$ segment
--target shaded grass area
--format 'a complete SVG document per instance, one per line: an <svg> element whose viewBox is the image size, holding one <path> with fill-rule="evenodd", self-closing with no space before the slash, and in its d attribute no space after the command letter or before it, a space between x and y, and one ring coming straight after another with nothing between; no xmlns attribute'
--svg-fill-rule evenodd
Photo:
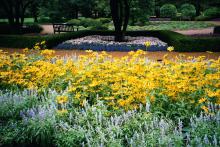
<svg viewBox="0 0 220 147"><path fill-rule="evenodd" d="M157 31L129 31L125 34L131 36L149 36L156 37L167 43L168 43L169 46L173 46L175 47L175 51L185 52L196 51L216 51L214 52L220 51L220 37L192 37L183 35L175 32L163 30L159 30ZM30 36L8 35L0 35L0 45L1 47L10 48L20 48L31 47L36 43L45 40L47 43L48 48L50 48L54 47L60 43L67 40L73 39L90 35L114 35L114 31L79 31L77 32L69 33L44 36Z"/></svg>
<svg viewBox="0 0 220 147"><path fill-rule="evenodd" d="M210 23L204 22L188 21L157 21L153 22L149 22L144 26L128 26L128 30L134 31L137 30L184 30L195 29L199 29L211 27L215 26L215 25Z"/></svg>
<svg viewBox="0 0 220 147"><path fill-rule="evenodd" d="M34 19L32 18L25 18L24 21L25 24L34 24ZM0 23L8 23L8 19L0 19Z"/></svg>

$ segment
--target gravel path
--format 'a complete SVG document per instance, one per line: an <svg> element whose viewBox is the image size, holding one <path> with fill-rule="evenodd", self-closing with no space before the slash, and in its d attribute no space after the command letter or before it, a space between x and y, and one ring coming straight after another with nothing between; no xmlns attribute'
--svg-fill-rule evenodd
<svg viewBox="0 0 220 147"><path fill-rule="evenodd" d="M174 31L184 35L190 35L188 36L197 35L209 35L213 34L214 30L214 27L209 27L211 28L198 29L184 30L176 30Z"/></svg>

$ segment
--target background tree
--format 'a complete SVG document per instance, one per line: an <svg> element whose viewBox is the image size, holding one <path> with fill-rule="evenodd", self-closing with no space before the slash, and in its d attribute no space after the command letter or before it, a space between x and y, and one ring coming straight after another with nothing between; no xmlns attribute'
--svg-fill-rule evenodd
<svg viewBox="0 0 220 147"><path fill-rule="evenodd" d="M93 14L95 18L102 17L108 17L110 13L109 3L108 0L94 0Z"/></svg>
<svg viewBox="0 0 220 147"><path fill-rule="evenodd" d="M11 26L16 27L21 27L23 25L24 21L25 13L27 9L33 2L37 1L39 0L2 0L1 5L2 3L2 7L4 11L7 16L8 21Z"/></svg>
<svg viewBox="0 0 220 147"><path fill-rule="evenodd" d="M40 3L36 1L34 1L30 6L29 11L31 12L29 12L34 19L34 22L37 23L38 21L39 12L40 8Z"/></svg>
<svg viewBox="0 0 220 147"><path fill-rule="evenodd" d="M69 19L76 19L78 18L79 8L79 3L78 5L79 0L59 0L58 3L59 7L58 9L64 18Z"/></svg>
<svg viewBox="0 0 220 147"><path fill-rule="evenodd" d="M149 17L154 14L155 4L155 0L131 0L130 7L130 13L131 25L133 25L138 22L140 23L138 24L144 25L147 20L148 22Z"/></svg>

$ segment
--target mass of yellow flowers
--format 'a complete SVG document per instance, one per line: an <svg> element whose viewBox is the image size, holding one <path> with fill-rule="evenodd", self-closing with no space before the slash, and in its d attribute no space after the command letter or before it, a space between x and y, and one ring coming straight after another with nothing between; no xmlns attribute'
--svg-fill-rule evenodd
<svg viewBox="0 0 220 147"><path fill-rule="evenodd" d="M25 49L26 54L16 54L9 55L0 50L0 88L9 89L15 87L22 89L35 89L41 91L43 90L54 89L58 91L66 90L66 96L59 96L56 100L58 104L71 103L75 105L82 106L87 101L91 104L95 104L98 100L103 102L112 109L126 109L124 110L137 109L142 104L151 103L152 107L160 102L164 98L168 98L170 103L175 103L181 101L199 108L203 111L208 112L206 105L210 102L220 104L220 59L216 60L205 60L204 57L194 58L183 60L172 61L164 57L163 62L149 61L143 55L147 53L139 49L137 52L130 52L129 55L121 58L113 58L105 52L100 53L89 51L89 55L84 55L74 58L61 59L54 56L54 51L48 50L40 50L36 46L37 50L32 55L31 50Z"/></svg>

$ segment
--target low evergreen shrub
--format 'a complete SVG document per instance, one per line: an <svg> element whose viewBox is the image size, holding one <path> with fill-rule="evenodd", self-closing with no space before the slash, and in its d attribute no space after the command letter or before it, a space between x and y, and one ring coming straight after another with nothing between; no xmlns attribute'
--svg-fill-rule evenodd
<svg viewBox="0 0 220 147"><path fill-rule="evenodd" d="M161 17L167 17L174 18L177 14L177 9L175 5L171 4L167 4L163 5L160 9L160 13Z"/></svg>

